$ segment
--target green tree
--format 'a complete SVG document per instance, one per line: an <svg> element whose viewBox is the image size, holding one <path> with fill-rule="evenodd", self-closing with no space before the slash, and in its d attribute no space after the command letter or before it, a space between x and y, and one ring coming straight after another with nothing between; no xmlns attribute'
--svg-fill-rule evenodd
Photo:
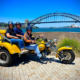
<svg viewBox="0 0 80 80"><path fill-rule="evenodd" d="M1 26L2 26L1 22L0 25Z"/></svg>
<svg viewBox="0 0 80 80"><path fill-rule="evenodd" d="M36 29L40 27L34 26L33 25L33 29Z"/></svg>
<svg viewBox="0 0 80 80"><path fill-rule="evenodd" d="M6 27L9 25L6 23L5 22L3 26Z"/></svg>
<svg viewBox="0 0 80 80"><path fill-rule="evenodd" d="M25 26L20 27L24 29L25 29Z"/></svg>

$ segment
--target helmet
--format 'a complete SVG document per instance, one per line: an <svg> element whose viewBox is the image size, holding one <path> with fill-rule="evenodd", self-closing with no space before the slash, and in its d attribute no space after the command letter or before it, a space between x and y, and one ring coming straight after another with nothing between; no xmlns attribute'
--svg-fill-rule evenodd
<svg viewBox="0 0 80 80"><path fill-rule="evenodd" d="M16 28L18 24L21 26L21 23L20 22L16 22Z"/></svg>
<svg viewBox="0 0 80 80"><path fill-rule="evenodd" d="M14 25L13 22L9 21L8 24L8 28L10 24Z"/></svg>
<svg viewBox="0 0 80 80"><path fill-rule="evenodd" d="M27 29L25 30L31 30L32 32L32 28L33 27L29 26L25 28Z"/></svg>
<svg viewBox="0 0 80 80"><path fill-rule="evenodd" d="M9 21L11 22L8 22L8 25L11 24L13 25L13 22Z"/></svg>

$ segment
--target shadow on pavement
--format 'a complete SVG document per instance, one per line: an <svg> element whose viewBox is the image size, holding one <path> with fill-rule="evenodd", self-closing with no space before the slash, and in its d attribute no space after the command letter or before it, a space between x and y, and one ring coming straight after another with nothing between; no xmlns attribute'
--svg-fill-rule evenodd
<svg viewBox="0 0 80 80"><path fill-rule="evenodd" d="M42 60L41 60L36 56L26 56L28 57L23 56L22 57L18 58L20 57L15 57L15 58L12 64L9 66L7 67L19 66L20 64L25 65L23 64L27 64L32 61L38 62L42 64L47 64L49 61L49 63L56 62L62 64L63 64L61 61L53 58L47 58L47 57ZM75 63L71 63L70 65L75 65ZM65 63L65 65L66 65L66 64Z"/></svg>

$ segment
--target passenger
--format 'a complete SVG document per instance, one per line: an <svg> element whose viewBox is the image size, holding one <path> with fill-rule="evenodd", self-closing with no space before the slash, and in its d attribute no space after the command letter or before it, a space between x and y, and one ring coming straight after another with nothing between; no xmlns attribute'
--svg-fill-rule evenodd
<svg viewBox="0 0 80 80"><path fill-rule="evenodd" d="M20 40L24 35L24 34L21 29L21 25L18 21L16 24L16 29L15 27L14 32L18 38L19 36Z"/></svg>
<svg viewBox="0 0 80 80"><path fill-rule="evenodd" d="M13 25L14 27L13 22L8 22L8 27L9 27L6 32L6 37L14 44L16 44L17 43L20 48L22 54L23 53L27 51L27 50L24 49L24 45L23 40L19 39L14 32Z"/></svg>
<svg viewBox="0 0 80 80"><path fill-rule="evenodd" d="M33 38L32 33L32 27L28 26L27 28L26 26L26 33L24 35L24 39L25 43L27 46L26 45L27 50L34 50L37 54L37 56L41 59L43 59L43 57L39 50L38 46L36 45L38 44L34 44L35 42L35 38ZM44 36L42 35L38 36L40 37Z"/></svg>

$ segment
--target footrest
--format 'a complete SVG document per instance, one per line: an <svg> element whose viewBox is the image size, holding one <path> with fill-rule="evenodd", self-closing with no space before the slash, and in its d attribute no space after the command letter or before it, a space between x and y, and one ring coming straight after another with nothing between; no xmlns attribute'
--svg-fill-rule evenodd
<svg viewBox="0 0 80 80"><path fill-rule="evenodd" d="M27 54L28 52L28 50L23 50L20 54L19 52L19 57L23 54Z"/></svg>

